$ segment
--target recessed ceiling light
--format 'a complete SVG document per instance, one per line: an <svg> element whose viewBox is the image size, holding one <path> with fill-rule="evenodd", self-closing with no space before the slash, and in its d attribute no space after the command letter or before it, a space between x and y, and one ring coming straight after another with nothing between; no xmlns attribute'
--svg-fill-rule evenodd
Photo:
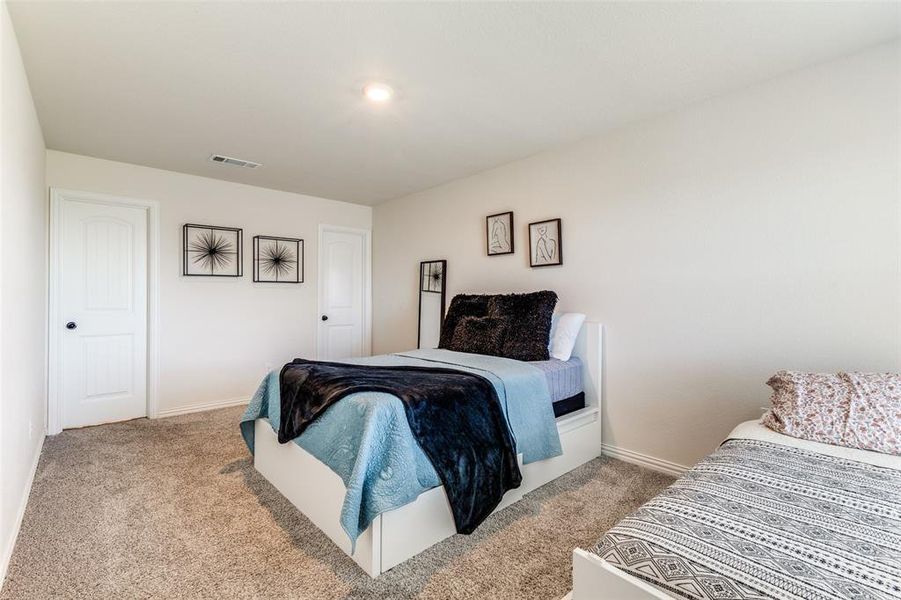
<svg viewBox="0 0 901 600"><path fill-rule="evenodd" d="M363 93L368 100L378 103L383 103L389 100L393 94L393 89L389 86L383 83L374 82L366 85L363 89Z"/></svg>

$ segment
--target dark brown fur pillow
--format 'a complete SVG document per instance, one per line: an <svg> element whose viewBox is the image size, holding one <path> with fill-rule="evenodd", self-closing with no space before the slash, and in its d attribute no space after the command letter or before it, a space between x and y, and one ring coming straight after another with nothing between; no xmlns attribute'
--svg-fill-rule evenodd
<svg viewBox="0 0 901 600"><path fill-rule="evenodd" d="M492 296L487 310L491 317L508 319L509 323L500 355L508 358L525 361L549 360L548 348L553 311L557 302L557 294L552 291L541 291L532 293L499 295Z"/></svg>
<svg viewBox="0 0 901 600"><path fill-rule="evenodd" d="M491 296L487 295L474 295L460 294L455 296L452 300L442 324L440 338L438 347L444 349L451 349L452 342L457 325L462 318L467 316L480 317L488 316L488 306Z"/></svg>
<svg viewBox="0 0 901 600"><path fill-rule="evenodd" d="M509 321L505 318L464 316L458 322L454 332L449 350L486 355L501 355L506 336Z"/></svg>

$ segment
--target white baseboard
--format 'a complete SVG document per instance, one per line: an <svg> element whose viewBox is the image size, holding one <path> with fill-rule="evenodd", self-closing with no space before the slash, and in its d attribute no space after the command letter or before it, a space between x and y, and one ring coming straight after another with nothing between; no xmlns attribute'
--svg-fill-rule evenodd
<svg viewBox="0 0 901 600"><path fill-rule="evenodd" d="M248 404L250 399L246 397L234 398L174 408L158 411L156 418L161 418L206 411Z"/></svg>
<svg viewBox="0 0 901 600"><path fill-rule="evenodd" d="M1 590L7 574L8 569L26 509L36 472L40 459L45 438L45 435L41 435L37 450L27 478L24 492L16 514L11 534L8 540L4 540L4 546L2 554L0 557L0 590Z"/></svg>
<svg viewBox="0 0 901 600"><path fill-rule="evenodd" d="M602 453L607 456L644 467L655 471L674 476L680 476L691 467L689 467L647 455L623 448L602 443Z"/></svg>

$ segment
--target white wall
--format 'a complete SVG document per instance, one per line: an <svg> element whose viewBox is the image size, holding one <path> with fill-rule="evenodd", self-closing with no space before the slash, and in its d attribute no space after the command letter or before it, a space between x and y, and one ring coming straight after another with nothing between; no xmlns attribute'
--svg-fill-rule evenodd
<svg viewBox="0 0 901 600"><path fill-rule="evenodd" d="M357 205L53 151L47 151L47 185L54 187L160 201L161 209L160 303L161 307L159 408L163 412L249 398L269 366L277 368L296 356L314 356L318 311L317 284L318 227L320 223L370 229L372 208ZM187 222L239 227L244 229L244 276L240 278L182 277L182 225ZM297 285L252 283L252 238L255 234L303 238L305 242L305 282Z"/></svg>
<svg viewBox="0 0 901 600"><path fill-rule="evenodd" d="M43 436L45 422L47 197L44 185L45 150L43 137L7 8L4 2L0 10L0 37L2 41L2 83L0 87L0 229L0 412L0 583L4 577L24 508Z"/></svg>
<svg viewBox="0 0 901 600"><path fill-rule="evenodd" d="M418 261L448 258L449 293L556 289L562 310L583 312L606 325L606 372L605 443L688 466L712 450L737 422L757 417L768 403L767 376L779 369L832 370L901 370L901 285L899 237L899 48L896 43L810 69L376 207L374 214L374 348L377 353L415 347ZM563 217L564 266L529 269L527 223L552 217ZM485 257L485 215L515 210L516 255Z"/></svg>

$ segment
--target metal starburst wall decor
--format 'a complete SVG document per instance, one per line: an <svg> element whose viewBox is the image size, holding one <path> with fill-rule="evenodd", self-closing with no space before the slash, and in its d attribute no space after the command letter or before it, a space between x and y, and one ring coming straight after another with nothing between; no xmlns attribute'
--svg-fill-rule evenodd
<svg viewBox="0 0 901 600"><path fill-rule="evenodd" d="M193 224L186 224L183 228L183 274L187 276L204 276L239 277L243 275L243 229Z"/></svg>
<svg viewBox="0 0 901 600"><path fill-rule="evenodd" d="M258 282L287 283L302 283L304 278L304 270L303 259L304 243L302 239L267 236L254 236L253 241L253 281Z"/></svg>

